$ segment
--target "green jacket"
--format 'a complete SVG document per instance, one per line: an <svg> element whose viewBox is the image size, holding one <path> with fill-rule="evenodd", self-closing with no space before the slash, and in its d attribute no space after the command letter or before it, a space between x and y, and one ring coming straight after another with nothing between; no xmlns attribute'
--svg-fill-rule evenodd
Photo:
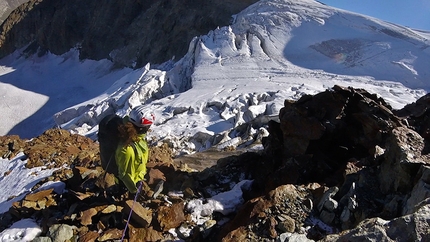
<svg viewBox="0 0 430 242"><path fill-rule="evenodd" d="M115 153L115 157L116 163L118 167L118 178L122 180L122 181L131 193L137 193L137 188L136 183L143 180L146 173L146 166L148 159L149 155L149 151L147 143L145 138L146 134L141 134L138 141L134 142L133 141L133 145L125 145L121 142L118 146Z"/></svg>

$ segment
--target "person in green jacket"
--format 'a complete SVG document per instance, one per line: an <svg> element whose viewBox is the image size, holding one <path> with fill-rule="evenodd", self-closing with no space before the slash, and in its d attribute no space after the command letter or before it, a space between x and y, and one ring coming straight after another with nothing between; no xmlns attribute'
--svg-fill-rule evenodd
<svg viewBox="0 0 430 242"><path fill-rule="evenodd" d="M143 181L146 173L146 166L149 155L149 150L146 138L146 134L155 120L154 115L150 112L145 110L144 106L139 106L133 109L132 109L129 115L124 117L123 122L118 128L120 135L120 141L115 153L115 160L118 167L118 177L124 184L131 193L136 193L139 182Z"/></svg>

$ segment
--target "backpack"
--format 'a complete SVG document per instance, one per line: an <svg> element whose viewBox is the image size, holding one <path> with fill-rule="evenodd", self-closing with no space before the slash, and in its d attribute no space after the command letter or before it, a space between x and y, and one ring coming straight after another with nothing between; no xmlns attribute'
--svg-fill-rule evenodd
<svg viewBox="0 0 430 242"><path fill-rule="evenodd" d="M115 152L118 146L120 140L119 135L118 127L124 122L121 117L115 114L110 114L103 118L99 123L98 138L100 152L100 156L101 164L102 168L109 173L114 174L116 177L118 174L118 168L115 159Z"/></svg>

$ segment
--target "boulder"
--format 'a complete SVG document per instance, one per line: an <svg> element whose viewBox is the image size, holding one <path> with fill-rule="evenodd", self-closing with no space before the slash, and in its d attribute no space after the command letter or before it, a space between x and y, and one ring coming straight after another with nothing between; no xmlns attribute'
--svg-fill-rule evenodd
<svg viewBox="0 0 430 242"><path fill-rule="evenodd" d="M65 224L55 224L50 227L47 235L52 239L52 242L62 242L70 240L74 235L74 231L75 227Z"/></svg>
<svg viewBox="0 0 430 242"><path fill-rule="evenodd" d="M426 241L430 239L430 235L428 225L430 222L430 205L427 204L418 209L416 213L407 215L388 221L378 218L370 218L363 221L354 229L343 231L341 234L329 235L321 241L352 241L350 242L359 241Z"/></svg>
<svg viewBox="0 0 430 242"><path fill-rule="evenodd" d="M430 166L421 166L419 171L418 172L417 177L419 177L419 180L418 180L410 193L409 197L406 203L406 205L403 209L403 215L406 215L411 214L415 212L421 207L423 203L429 203L430 201L430 188L428 184L430 184Z"/></svg>
<svg viewBox="0 0 430 242"><path fill-rule="evenodd" d="M170 206L162 206L158 208L157 220L161 227L163 231L167 231L170 229L179 227L185 220L184 209L184 203L176 203Z"/></svg>
<svg viewBox="0 0 430 242"><path fill-rule="evenodd" d="M129 214L132 208L133 212L132 215L132 219L136 222L136 226L142 227L146 228L147 227L151 224L153 211L150 209L143 207L139 202L135 202L132 200L128 200L125 202L125 206L123 211L124 215L124 217L128 217Z"/></svg>
<svg viewBox="0 0 430 242"><path fill-rule="evenodd" d="M388 152L385 152L384 159L381 164L379 176L380 181L381 191L386 194L396 192L400 192L404 193L410 191L414 185L413 181L414 180L420 165L430 165L430 155L423 155L424 143L424 139L416 132L406 127L397 127L388 133L388 137L386 140L386 144L385 148Z"/></svg>

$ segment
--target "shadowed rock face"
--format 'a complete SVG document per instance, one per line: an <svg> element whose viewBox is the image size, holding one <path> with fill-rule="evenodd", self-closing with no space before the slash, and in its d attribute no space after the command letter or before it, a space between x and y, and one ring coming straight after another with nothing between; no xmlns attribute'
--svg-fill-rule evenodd
<svg viewBox="0 0 430 242"><path fill-rule="evenodd" d="M406 105L403 109L395 111L396 115L403 117L407 117L409 123L411 127L423 137L426 141L430 141L430 94L427 94L415 102L410 104ZM426 147L427 154L430 151L430 147Z"/></svg>
<svg viewBox="0 0 430 242"><path fill-rule="evenodd" d="M147 63L161 63L176 57L181 57L187 52L189 43L193 37L205 34L216 27L228 25L231 20L231 16L241 11L257 0L226 0L222 1L210 0L201 1L195 0L126 0L122 1L96 0L32 0L15 9L1 26L0 45L0 57L4 57L17 49L26 47L25 52L29 54L36 53L43 55L48 51L57 55L62 54L76 47L80 50L80 59L91 59L98 60L106 58L112 59L118 66L142 67Z"/></svg>

